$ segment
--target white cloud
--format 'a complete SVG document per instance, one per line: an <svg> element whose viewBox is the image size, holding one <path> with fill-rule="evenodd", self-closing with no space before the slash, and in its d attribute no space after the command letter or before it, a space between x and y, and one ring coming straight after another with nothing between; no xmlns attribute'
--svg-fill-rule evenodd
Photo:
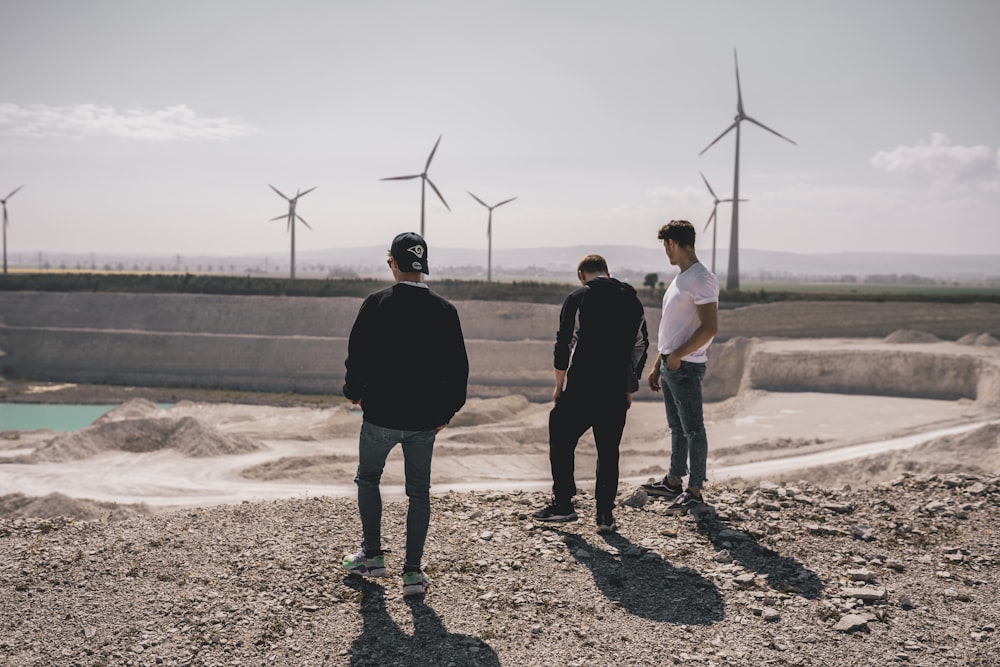
<svg viewBox="0 0 1000 667"><path fill-rule="evenodd" d="M871 164L890 173L924 176L929 178L934 186L974 185L987 190L995 190L1000 173L1000 156L987 146L953 146L945 134L933 133L929 144L922 144L915 146L900 146L890 151L880 151L871 158Z"/></svg>
<svg viewBox="0 0 1000 667"><path fill-rule="evenodd" d="M157 110L129 109L121 112L111 107L86 104L68 106L24 105L0 103L0 133L11 136L30 137L65 137L77 139L96 137L110 137L148 141L200 140L228 140L256 132L255 128L236 119L200 117L185 105L176 105Z"/></svg>

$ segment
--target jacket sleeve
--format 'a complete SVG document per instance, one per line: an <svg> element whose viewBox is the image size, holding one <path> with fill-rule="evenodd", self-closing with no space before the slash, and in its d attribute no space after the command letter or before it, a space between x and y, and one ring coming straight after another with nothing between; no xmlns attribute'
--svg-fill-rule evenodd
<svg viewBox="0 0 1000 667"><path fill-rule="evenodd" d="M446 366L447 377L443 386L446 410L443 423L447 423L465 404L467 397L467 389L469 373L469 364L460 321L457 311L453 307L448 310L446 332L448 337L445 348L451 356Z"/></svg>
<svg viewBox="0 0 1000 667"><path fill-rule="evenodd" d="M578 292L572 292L565 300L561 309L559 323L553 355L554 369L564 372L568 369L577 333L577 317L579 306Z"/></svg>
<svg viewBox="0 0 1000 667"><path fill-rule="evenodd" d="M639 302L638 325L635 340L631 355L631 372L629 375L629 394L638 391L643 372L647 359L647 354L649 345L647 325L645 317L645 310Z"/></svg>
<svg viewBox="0 0 1000 667"><path fill-rule="evenodd" d="M348 344L348 355L345 361L345 382L343 388L343 395L350 400L359 401L363 399L370 375L374 351L372 346L376 306L371 298L366 298L361 307L351 331Z"/></svg>

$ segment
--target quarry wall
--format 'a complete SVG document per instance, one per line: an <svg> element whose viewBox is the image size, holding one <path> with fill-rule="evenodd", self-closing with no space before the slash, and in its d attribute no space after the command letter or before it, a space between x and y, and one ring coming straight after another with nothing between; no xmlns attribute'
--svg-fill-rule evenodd
<svg viewBox="0 0 1000 667"><path fill-rule="evenodd" d="M151 386L179 386L266 391L340 394L349 335L361 300L357 298L340 298L88 293L0 292L0 374L10 379ZM748 336L766 331L768 324L791 333L795 309L761 307L720 313L724 333L712 347L704 388L706 401L718 401L735 396L742 390L839 392L947 399L978 399L1000 393L1000 370L979 358L923 351L825 350L772 351ZM457 302L470 360L470 396L489 397L519 393L539 402L550 399L552 386L552 347L560 307L535 303ZM916 316L931 329L935 322L965 334L980 322L961 324L949 308ZM653 364L660 310L647 310ZM881 328L905 325L900 314L880 312L899 321L881 322ZM993 323L991 309L975 316L998 327L1000 305ZM860 318L858 311L837 305L844 317ZM798 307L799 335L809 313ZM656 398L645 386L636 397L641 400ZM818 331L830 318L817 318Z"/></svg>

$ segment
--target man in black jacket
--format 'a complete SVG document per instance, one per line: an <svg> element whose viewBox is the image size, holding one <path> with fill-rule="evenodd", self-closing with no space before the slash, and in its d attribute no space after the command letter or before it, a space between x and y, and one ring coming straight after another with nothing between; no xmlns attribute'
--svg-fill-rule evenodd
<svg viewBox="0 0 1000 667"><path fill-rule="evenodd" d="M574 477L575 449L579 439L588 428L593 430L598 455L595 493L598 530L604 534L616 530L613 511L619 476L619 447L632 394L638 390L648 348L648 338L644 308L631 286L610 277L605 259L599 255L587 255L578 264L577 276L583 286L568 295L562 307L554 352L555 386L553 397L555 404L549 419L549 453L553 482L553 498L550 505L532 515L535 520L547 522L573 521L577 519L572 500L576 492Z"/></svg>
<svg viewBox="0 0 1000 667"><path fill-rule="evenodd" d="M456 308L422 282L422 274L429 274L427 245L420 235L410 232L394 237L387 261L397 284L368 296L362 304L350 335L343 394L355 404L360 404L364 413L359 446L359 464L355 480L363 534L362 548L357 555L344 557L343 565L349 572L369 576L384 576L385 564L381 543L382 504L379 485L387 456L397 443L401 443L405 461L405 486L408 502L405 561L403 567L403 596L424 594L429 583L420 566L430 519L429 489L433 446L436 436L465 403L469 368L463 335Z"/></svg>

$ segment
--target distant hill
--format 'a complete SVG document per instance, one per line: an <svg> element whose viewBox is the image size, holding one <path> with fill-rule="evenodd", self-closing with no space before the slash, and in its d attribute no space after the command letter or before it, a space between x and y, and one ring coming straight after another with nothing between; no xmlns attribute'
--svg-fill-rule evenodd
<svg viewBox="0 0 1000 667"><path fill-rule="evenodd" d="M751 249L743 249L740 258L741 274L755 276L765 272L776 275L821 276L896 274L910 274L939 279L977 279L1000 278L1000 255L964 255L885 253L874 252L855 253L805 254ZM625 270L669 274L670 269L662 249L633 246L577 246L566 247L495 249L493 253L494 271L533 267L572 274L579 259L587 253L597 252L605 256L613 272ZM306 251L299 254L303 261L359 267L380 265L386 249L378 246ZM450 248L431 248L430 258L431 268L475 266L485 268L485 253L481 250ZM728 262L728 249L718 249L716 259L717 272L724 273ZM700 259L709 267L712 263L711 252L700 251Z"/></svg>
<svg viewBox="0 0 1000 667"><path fill-rule="evenodd" d="M751 249L742 249L740 261L741 276L752 280L817 279L856 276L860 281L868 276L909 275L941 281L1000 281L1000 254L963 255L891 253L885 252L807 254ZM284 250L275 253L232 256L206 255L138 255L89 253L32 255L16 254L12 257L14 267L66 269L109 269L147 271L251 273L255 275L287 275L288 257ZM575 245L562 247L494 249L493 269L496 276L559 277L571 282L578 259L591 252L598 252L606 257L613 273L636 280L654 271L667 280L673 273L660 247ZM302 276L348 275L385 276L385 246L370 246L298 251L296 264ZM486 254L484 249L431 247L430 266L434 277L485 277ZM716 273L725 274L728 261L728 249L722 248L716 252ZM712 267L711 251L699 250L699 256L707 266Z"/></svg>

